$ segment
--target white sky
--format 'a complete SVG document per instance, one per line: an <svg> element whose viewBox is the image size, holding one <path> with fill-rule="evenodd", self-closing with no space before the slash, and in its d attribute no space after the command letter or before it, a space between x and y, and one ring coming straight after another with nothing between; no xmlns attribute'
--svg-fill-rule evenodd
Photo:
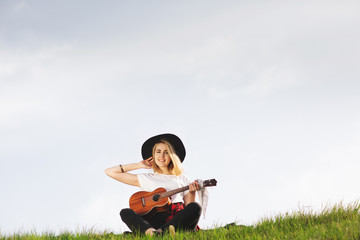
<svg viewBox="0 0 360 240"><path fill-rule="evenodd" d="M217 178L219 186L209 189L210 197L206 219L200 219L200 227L207 228L236 221L240 224L253 224L264 217L296 210L300 207L318 209L327 203L353 202L359 199L360 165L360 1L352 1L113 1L19 1L1 0L0 8L0 232L5 233L17 231L70 231L93 227L98 230L108 230L118 233L127 229L118 216L120 209L128 206L128 197L138 189L117 182L105 176L104 169L111 166L141 161L140 146L147 138L160 133L171 132L182 138L187 150L184 166L189 178Z"/></svg>

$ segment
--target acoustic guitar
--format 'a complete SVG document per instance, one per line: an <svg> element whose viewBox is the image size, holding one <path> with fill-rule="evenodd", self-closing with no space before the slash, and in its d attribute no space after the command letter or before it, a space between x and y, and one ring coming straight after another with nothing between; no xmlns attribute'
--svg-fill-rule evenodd
<svg viewBox="0 0 360 240"><path fill-rule="evenodd" d="M130 197L129 204L131 209L141 216L145 215L150 216L158 212L166 211L169 207L171 203L170 196L188 190L190 186L185 186L180 188L168 191L164 188L158 188L152 192L140 191L135 193ZM215 179L211 179L203 181L203 187L216 186L217 182Z"/></svg>

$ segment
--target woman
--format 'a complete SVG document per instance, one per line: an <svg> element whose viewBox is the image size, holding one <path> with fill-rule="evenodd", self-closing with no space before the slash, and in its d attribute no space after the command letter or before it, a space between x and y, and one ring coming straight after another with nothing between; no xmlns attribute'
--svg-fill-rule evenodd
<svg viewBox="0 0 360 240"><path fill-rule="evenodd" d="M164 188L168 191L189 185L189 190L171 196L172 203L167 211L159 212L152 216L147 215L141 216L137 214L131 209L127 208L121 210L120 215L122 219L133 232L138 232L150 235L168 230L172 233L175 230L196 230L201 213L201 206L195 202L195 194L199 187L198 182L191 182L188 177L183 174L182 161L183 163L186 153L185 148L180 138L173 134L163 134L152 137L143 143L142 147L142 156L144 160L137 163L125 164L112 167L105 170L105 173L110 177L123 183L139 187L143 190L150 192L160 187ZM132 174L128 172L139 169L152 169L154 173Z"/></svg>

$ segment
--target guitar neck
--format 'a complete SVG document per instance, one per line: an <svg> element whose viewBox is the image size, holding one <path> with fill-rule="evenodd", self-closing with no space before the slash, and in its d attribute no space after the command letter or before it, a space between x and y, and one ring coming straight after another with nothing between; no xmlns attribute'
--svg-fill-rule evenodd
<svg viewBox="0 0 360 240"><path fill-rule="evenodd" d="M170 197L171 196L180 192L181 192L185 191L189 189L189 185L187 186L186 186L173 190L165 192L160 194L162 198ZM207 180L203 181L203 187L216 186L217 182L215 179L209 179L211 180Z"/></svg>
<svg viewBox="0 0 360 240"><path fill-rule="evenodd" d="M161 194L161 195L163 198L172 196L172 195L185 191L189 189L189 186L184 186L186 187L182 187L174 190L168 191L164 193Z"/></svg>

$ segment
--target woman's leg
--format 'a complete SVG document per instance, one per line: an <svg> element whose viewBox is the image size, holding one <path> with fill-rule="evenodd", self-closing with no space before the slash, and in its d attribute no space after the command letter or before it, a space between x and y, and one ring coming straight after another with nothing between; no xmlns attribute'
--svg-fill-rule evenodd
<svg viewBox="0 0 360 240"><path fill-rule="evenodd" d="M184 209L174 216L171 220L164 224L161 228L163 231L167 230L170 225L172 225L178 230L195 230L197 226L201 213L201 207L198 203L194 202L188 204Z"/></svg>
<svg viewBox="0 0 360 240"><path fill-rule="evenodd" d="M143 233L149 233L153 230L148 230L153 228L150 224L149 222L148 222L142 217L135 213L132 209L126 208L127 209L123 209L120 211L120 215L122 220L129 228L134 233L138 232Z"/></svg>

